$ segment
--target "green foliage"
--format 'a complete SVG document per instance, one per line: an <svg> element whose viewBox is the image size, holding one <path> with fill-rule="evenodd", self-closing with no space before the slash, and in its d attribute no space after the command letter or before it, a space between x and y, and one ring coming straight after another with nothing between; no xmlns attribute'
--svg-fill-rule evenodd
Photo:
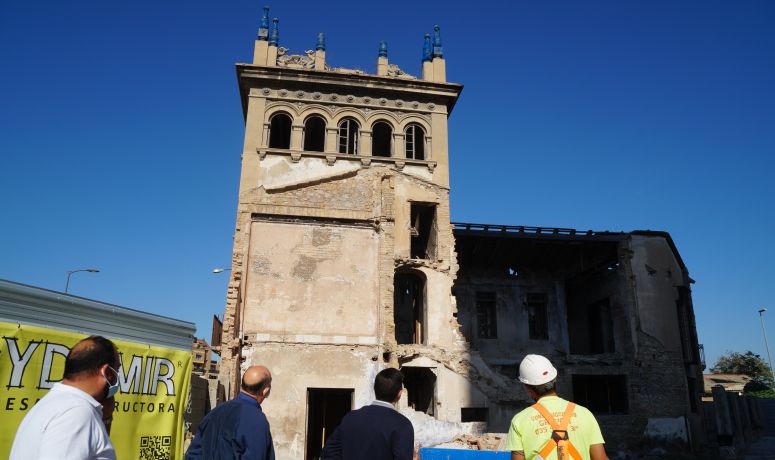
<svg viewBox="0 0 775 460"><path fill-rule="evenodd" d="M775 398L775 391L771 389L762 390L758 391L747 391L747 388L746 390L746 394L753 397L762 398Z"/></svg>
<svg viewBox="0 0 775 460"><path fill-rule="evenodd" d="M770 397L775 396L775 393L772 391L773 383L772 373L767 363L757 354L747 350L745 353L731 352L721 356L716 363L710 370L715 373L734 374L741 374L749 376L752 380L745 386L745 394L754 394L760 397Z"/></svg>

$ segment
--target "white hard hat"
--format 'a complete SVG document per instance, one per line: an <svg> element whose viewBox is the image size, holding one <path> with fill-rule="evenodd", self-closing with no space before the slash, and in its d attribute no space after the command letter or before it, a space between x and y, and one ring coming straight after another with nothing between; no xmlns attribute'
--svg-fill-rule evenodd
<svg viewBox="0 0 775 460"><path fill-rule="evenodd" d="M519 368L519 380L523 383L529 385L541 385L549 382L553 380L557 377L557 371L548 359L541 355L529 354L522 361Z"/></svg>

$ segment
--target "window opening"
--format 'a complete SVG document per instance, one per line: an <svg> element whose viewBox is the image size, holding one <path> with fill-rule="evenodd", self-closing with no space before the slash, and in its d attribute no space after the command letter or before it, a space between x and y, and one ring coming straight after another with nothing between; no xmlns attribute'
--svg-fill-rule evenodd
<svg viewBox="0 0 775 460"><path fill-rule="evenodd" d="M425 134L423 129L419 125L413 124L407 127L405 134L405 146L406 158L408 159L425 160L425 155L424 149L425 147Z"/></svg>
<svg viewBox="0 0 775 460"><path fill-rule="evenodd" d="M394 278L394 319L396 340L398 344L424 344L425 331L424 324L424 298L425 280L423 276L414 272L396 272Z"/></svg>
<svg viewBox="0 0 775 460"><path fill-rule="evenodd" d="M547 297L545 293L528 293L527 298L529 333L529 338L533 340L548 340L548 334Z"/></svg>
<svg viewBox="0 0 775 460"><path fill-rule="evenodd" d="M628 411L628 403L626 385L626 379L624 375L577 375L572 375L573 397L573 401L587 408L595 414L626 414Z"/></svg>
<svg viewBox="0 0 775 460"><path fill-rule="evenodd" d="M350 118L346 118L339 123L338 132L338 152L344 154L357 154L358 148L359 126L355 120Z"/></svg>
<svg viewBox="0 0 775 460"><path fill-rule="evenodd" d="M382 122L378 122L373 125L372 132L372 156L390 157L392 152L392 129L389 124Z"/></svg>
<svg viewBox="0 0 775 460"><path fill-rule="evenodd" d="M411 203L410 216L410 230L411 238L410 257L417 259L434 259L436 256L436 237L437 233L436 214L436 204Z"/></svg>
<svg viewBox="0 0 775 460"><path fill-rule="evenodd" d="M609 300L608 298L586 305L580 305L569 302L568 307L568 325L570 354L598 354L615 352L613 332L613 325Z"/></svg>
<svg viewBox="0 0 775 460"><path fill-rule="evenodd" d="M430 368L420 367L410 367L407 366L400 368L404 378L404 386L407 392L407 398L408 406L417 411L433 416L435 415L435 410L436 376Z"/></svg>
<svg viewBox="0 0 775 460"><path fill-rule="evenodd" d="M306 445L306 460L318 460L321 455L323 446L328 438L338 426L344 416L351 410L352 404L353 389L327 389L309 388L307 392L307 422Z"/></svg>
<svg viewBox="0 0 775 460"><path fill-rule="evenodd" d="M290 149L291 129L292 120L288 115L282 113L278 113L271 118L269 136L269 148Z"/></svg>
<svg viewBox="0 0 775 460"><path fill-rule="evenodd" d="M496 294L493 292L476 292L477 334L478 338L497 338L497 321Z"/></svg>
<svg viewBox="0 0 775 460"><path fill-rule="evenodd" d="M326 123L324 119L318 116L311 116L305 121L304 132L304 145L303 149L306 151L312 151L323 152L325 145L325 135Z"/></svg>
<svg viewBox="0 0 775 460"><path fill-rule="evenodd" d="M471 407L469 408L461 408L461 422L487 422L488 418L488 408L484 407Z"/></svg>

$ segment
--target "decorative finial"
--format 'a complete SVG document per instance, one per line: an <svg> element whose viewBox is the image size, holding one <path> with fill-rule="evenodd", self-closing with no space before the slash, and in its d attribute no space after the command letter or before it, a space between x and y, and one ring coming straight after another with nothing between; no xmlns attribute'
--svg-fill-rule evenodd
<svg viewBox="0 0 775 460"><path fill-rule="evenodd" d="M378 55L380 57L386 57L388 56L387 51L387 45L386 41L382 40L381 40L379 44L379 48Z"/></svg>
<svg viewBox="0 0 775 460"><path fill-rule="evenodd" d="M258 33L258 39L265 41L268 39L269 25L269 6L265 6L263 9L263 13Z"/></svg>
<svg viewBox="0 0 775 460"><path fill-rule="evenodd" d="M428 61L432 61L432 50L431 39L430 34L426 33L424 36L424 40L422 60L423 62Z"/></svg>
<svg viewBox="0 0 775 460"><path fill-rule="evenodd" d="M278 18L274 18L272 22L273 22L273 26L269 37L269 45L272 46L278 46L279 38L279 28L278 24L279 22Z"/></svg>
<svg viewBox="0 0 775 460"><path fill-rule="evenodd" d="M316 50L320 50L325 51L325 40L324 33L320 32L317 37Z"/></svg>
<svg viewBox="0 0 775 460"><path fill-rule="evenodd" d="M437 25L434 26L433 50L433 57L443 57L443 49L441 40L440 27Z"/></svg>

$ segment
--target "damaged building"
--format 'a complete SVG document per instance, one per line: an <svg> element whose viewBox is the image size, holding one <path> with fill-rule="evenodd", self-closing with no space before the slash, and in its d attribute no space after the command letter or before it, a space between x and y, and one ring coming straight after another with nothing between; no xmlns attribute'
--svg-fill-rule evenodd
<svg viewBox="0 0 775 460"><path fill-rule="evenodd" d="M222 332L220 378L231 397L238 392L240 370L255 363L267 365L275 375L272 396L266 404L279 459L317 459L324 441L347 411L371 402L374 375L388 365L403 370L406 392L399 406L413 420L419 442L445 442L445 435L479 431L505 432L512 414L529 404L527 395L516 379L518 363L526 353L542 353L557 363L559 393L589 407L599 418L610 446L627 446L652 433L689 442L699 436L702 359L696 336L688 273L669 235L661 232L614 233L450 223L448 121L463 85L447 82L439 27L425 36L421 77L413 77L389 62L387 44L379 44L375 74L328 66L324 36L319 34L315 49L298 56L279 46L277 19L272 26L265 10L251 64L236 65L245 122L245 133L231 275Z"/></svg>

